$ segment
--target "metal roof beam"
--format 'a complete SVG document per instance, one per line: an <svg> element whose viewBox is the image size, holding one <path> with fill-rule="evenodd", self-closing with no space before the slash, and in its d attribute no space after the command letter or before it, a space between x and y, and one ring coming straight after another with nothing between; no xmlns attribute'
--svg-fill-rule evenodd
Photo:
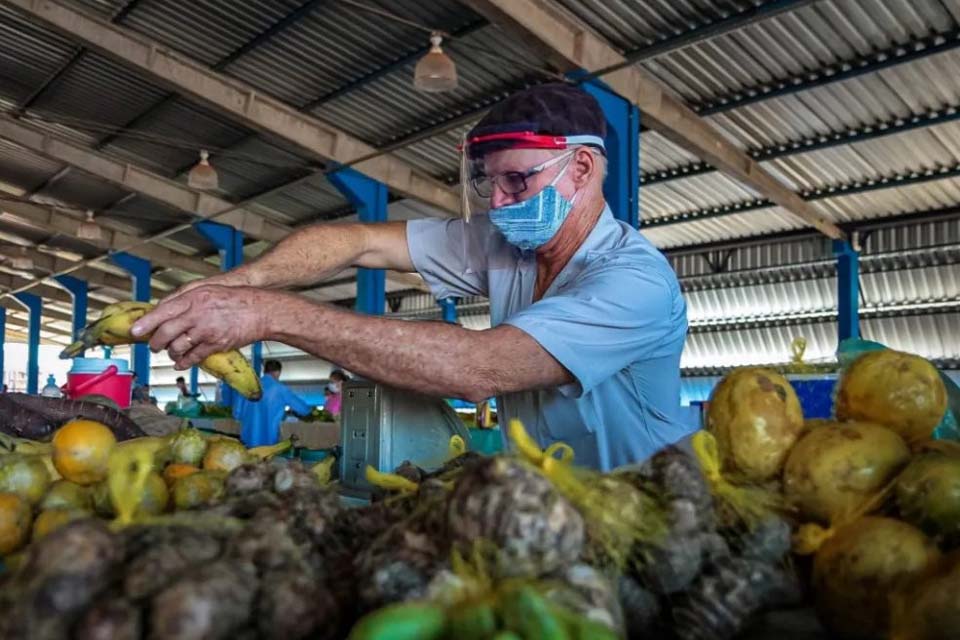
<svg viewBox="0 0 960 640"><path fill-rule="evenodd" d="M37 22L79 40L82 44L123 62L174 90L201 102L247 126L284 139L327 161L353 166L356 170L382 182L395 191L433 205L453 215L460 211L459 193L396 157L378 154L376 149L350 135L271 97L262 95L253 87L217 72L133 31L110 23L89 12L55 1L3 0Z"/></svg>
<svg viewBox="0 0 960 640"><path fill-rule="evenodd" d="M83 57L87 50L84 46L77 46L69 59L46 78L42 84L17 104L16 111L22 113L32 107L41 96L52 86L58 83ZM110 21L116 23L120 21L139 4L140 0L129 0L111 17Z"/></svg>
<svg viewBox="0 0 960 640"><path fill-rule="evenodd" d="M53 135L43 129L6 116L0 116L0 137L7 139L43 156L62 162L123 188L135 194L143 195L200 218L216 218L218 222L231 225L249 235L271 241L279 240L288 232L282 226L272 222L254 212L236 205L214 195L190 188L183 184L169 179L135 165L86 148L79 144Z"/></svg>
<svg viewBox="0 0 960 640"><path fill-rule="evenodd" d="M960 177L960 162L950 167L946 167L858 181L800 192L799 196L808 203L831 198L866 193L889 188L895 188ZM776 204L767 199L755 199L718 206L642 220L642 228L658 228L759 210L776 206Z"/></svg>
<svg viewBox="0 0 960 640"><path fill-rule="evenodd" d="M128 292L131 287L130 279L90 268L85 268L77 271L74 275L95 287L104 287L118 291ZM50 274L55 273L72 266L78 261L68 259L32 248L26 248L26 256L33 260L35 269ZM24 250L22 246L9 244L0 244L0 255L8 252ZM161 298L169 292L170 286L166 289L161 289L154 287L151 292L154 297Z"/></svg>
<svg viewBox="0 0 960 640"><path fill-rule="evenodd" d="M212 68L216 71L222 71L233 62L282 32L323 4L330 2L330 0L309 0L245 43L218 61ZM170 93L119 127L119 131L109 134L95 145L95 149L102 149L118 138L125 131L136 127L142 124L163 107L171 103L179 97L179 93Z"/></svg>
<svg viewBox="0 0 960 640"><path fill-rule="evenodd" d="M14 318L13 314L19 311L13 309L14 303L0 303L0 306L7 308L6 331L7 329L6 342L27 342L27 335L28 323L26 319ZM72 342L72 338L66 330L54 326L53 327L49 321L41 323L41 338L47 342L65 346ZM18 331L11 331L11 329L21 329Z"/></svg>
<svg viewBox="0 0 960 640"><path fill-rule="evenodd" d="M143 195L183 211L199 219L209 219L233 226L251 238L276 243L293 231L294 227L272 221L256 211L249 204L245 207L165 178L131 163L123 162L9 117L0 116L0 137L8 139L38 154L63 162L129 190L133 194ZM142 244L131 252L160 266L175 267L194 274L208 276L220 273L216 266L199 259L182 255L153 244ZM47 226L75 237L81 221L36 205L0 202L0 207L11 213L27 211L32 220L56 218L56 226ZM145 242L145 238L104 229L106 249L125 250L131 245ZM409 285L415 277L420 289L427 287L417 275L390 273L387 278ZM101 221L102 228L108 226L110 221Z"/></svg>
<svg viewBox="0 0 960 640"><path fill-rule="evenodd" d="M751 157L760 162L867 141L953 122L960 120L960 106L949 106L947 108L905 118L896 117L890 120L843 131L792 141L752 150L748 152ZM685 178L712 173L717 169L703 163L693 163L673 168L641 174L640 181L643 186L650 186Z"/></svg>
<svg viewBox="0 0 960 640"><path fill-rule="evenodd" d="M610 73L628 66L642 63L697 44L744 28L748 26L784 13L799 10L819 0L770 0L736 13L732 13L715 21L693 28L681 33L629 51L624 54L624 61L612 67L603 69L603 73Z"/></svg>
<svg viewBox="0 0 960 640"><path fill-rule="evenodd" d="M56 210L56 208L36 204L5 201L0 200L0 220L7 219L13 222L52 232L60 233L75 238L82 220ZM198 259L189 257L155 245L143 245L129 251L134 254L162 265L179 269L199 275L214 275L220 271L217 266ZM83 241L104 251L123 250L139 241L137 237L110 228L105 221L101 221L102 236L100 240Z"/></svg>
<svg viewBox="0 0 960 640"><path fill-rule="evenodd" d="M823 217L809 204L766 171L754 160L728 140L666 88L648 71L633 65L602 77L603 81L619 94L637 105L648 121L665 136L689 151L709 162L831 238L841 238L845 235L836 225ZM524 35L527 41L534 42L558 68L566 72L595 71L624 62L624 57L559 7L531 0L469 0L468 4L492 21Z"/></svg>

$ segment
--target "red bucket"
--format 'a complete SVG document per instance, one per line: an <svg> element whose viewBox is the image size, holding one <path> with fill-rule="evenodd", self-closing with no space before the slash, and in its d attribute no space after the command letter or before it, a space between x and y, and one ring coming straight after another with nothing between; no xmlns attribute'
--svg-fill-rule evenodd
<svg viewBox="0 0 960 640"><path fill-rule="evenodd" d="M119 359L75 358L73 362L73 366L67 375L66 393L72 399L77 399L87 395L101 395L111 399L122 409L128 408L131 402L132 382L133 375L129 370L127 361Z"/></svg>

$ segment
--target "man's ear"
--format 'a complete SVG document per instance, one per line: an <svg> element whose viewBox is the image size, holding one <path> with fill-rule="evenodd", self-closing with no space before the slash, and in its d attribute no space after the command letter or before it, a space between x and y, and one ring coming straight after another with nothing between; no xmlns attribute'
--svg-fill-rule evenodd
<svg viewBox="0 0 960 640"><path fill-rule="evenodd" d="M575 153L573 161L574 166L571 176L575 184L578 189L584 187L588 182L592 176L601 170L600 165L595 155L588 148L578 148Z"/></svg>

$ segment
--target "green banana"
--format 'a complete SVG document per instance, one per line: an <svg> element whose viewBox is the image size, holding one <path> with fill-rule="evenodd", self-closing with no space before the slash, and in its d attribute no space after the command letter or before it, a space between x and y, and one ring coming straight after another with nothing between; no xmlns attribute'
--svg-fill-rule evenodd
<svg viewBox="0 0 960 640"><path fill-rule="evenodd" d="M449 615L447 636L461 640L485 640L497 632L497 620L493 607L485 603L479 603L454 609Z"/></svg>
<svg viewBox="0 0 960 640"><path fill-rule="evenodd" d="M443 609L436 605L413 603L402 603L385 607L362 618L350 633L348 640L433 640L441 637L444 632L446 620Z"/></svg>
<svg viewBox="0 0 960 640"><path fill-rule="evenodd" d="M84 350L103 345L111 346L149 341L150 336L135 338L131 335L130 331L134 323L153 309L155 305L144 302L121 302L109 305L103 309L98 320L84 328L78 340L65 348L59 356L63 359L75 357ZM225 382L247 399L258 400L262 394L261 382L248 361L237 349L225 352L212 354L200 363L199 367L212 376Z"/></svg>
<svg viewBox="0 0 960 640"><path fill-rule="evenodd" d="M511 589L501 595L500 605L505 627L519 634L526 640L571 640L561 621L554 615L548 602L532 587L527 585Z"/></svg>

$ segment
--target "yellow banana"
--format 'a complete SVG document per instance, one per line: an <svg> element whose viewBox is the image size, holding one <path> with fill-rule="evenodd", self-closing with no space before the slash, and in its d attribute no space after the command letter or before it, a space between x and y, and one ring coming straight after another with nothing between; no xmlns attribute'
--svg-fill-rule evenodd
<svg viewBox="0 0 960 640"><path fill-rule="evenodd" d="M336 458L329 454L328 457L311 467L310 471L314 474L318 481L322 485L326 485L330 483L332 475L332 467L336 462Z"/></svg>
<svg viewBox="0 0 960 640"><path fill-rule="evenodd" d="M280 454L292 448L293 444L293 439L288 439L273 445L265 445L252 448L246 451L253 459L259 459L264 460Z"/></svg>
<svg viewBox="0 0 960 640"><path fill-rule="evenodd" d="M224 381L246 398L253 400L259 399L262 393L261 384L249 361L237 349L225 352L212 354L200 362L200 368L209 374Z"/></svg>
<svg viewBox="0 0 960 640"><path fill-rule="evenodd" d="M128 301L109 305L103 309L98 320L84 329L79 340L66 347L59 356L64 359L74 357L86 349L102 345L112 346L148 341L150 336L135 338L131 335L130 331L134 323L153 309L155 305L144 302L132 302ZM209 374L227 383L247 399L258 400L262 394L260 380L247 359L237 349L226 352L211 354L200 363L200 367Z"/></svg>

